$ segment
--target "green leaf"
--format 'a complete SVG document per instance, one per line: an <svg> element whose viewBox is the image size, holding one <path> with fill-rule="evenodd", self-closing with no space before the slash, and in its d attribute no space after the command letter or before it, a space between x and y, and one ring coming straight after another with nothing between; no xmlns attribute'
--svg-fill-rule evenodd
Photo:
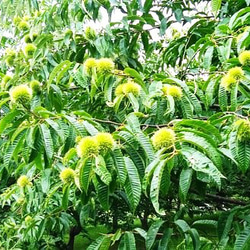
<svg viewBox="0 0 250 250"><path fill-rule="evenodd" d="M250 166L250 145L248 141L244 142L240 142L240 140L237 144L237 157L236 159L238 163L238 165L242 172L245 173Z"/></svg>
<svg viewBox="0 0 250 250"><path fill-rule="evenodd" d="M120 149L118 148L117 148L113 150L112 155L117 171L120 184L123 186L126 180L127 176L127 172L123 155Z"/></svg>
<svg viewBox="0 0 250 250"><path fill-rule="evenodd" d="M176 220L174 223L181 229L181 232L185 233L189 231L190 229L189 225L183 220L179 219L180 220Z"/></svg>
<svg viewBox="0 0 250 250"><path fill-rule="evenodd" d="M94 183L97 194L98 199L100 203L104 210L108 211L110 209L109 196L109 187L104 183L96 176L96 178L93 178L93 183Z"/></svg>
<svg viewBox="0 0 250 250"><path fill-rule="evenodd" d="M67 210L68 206L68 202L70 187L70 185L66 185L63 187L63 191L62 204L62 208L65 210Z"/></svg>
<svg viewBox="0 0 250 250"><path fill-rule="evenodd" d="M132 232L127 232L129 231L125 232L119 245L118 250L136 250L136 247L135 238Z"/></svg>
<svg viewBox="0 0 250 250"><path fill-rule="evenodd" d="M132 106L134 111L137 112L139 111L139 103L135 96L131 93L129 93L128 96L128 98Z"/></svg>
<svg viewBox="0 0 250 250"><path fill-rule="evenodd" d="M209 69L212 61L213 56L214 48L213 46L209 46L206 51L204 55L204 59L203 64L205 69Z"/></svg>
<svg viewBox="0 0 250 250"><path fill-rule="evenodd" d="M235 211L231 212L224 212L219 216L218 223L218 234L219 242L220 246L226 246L229 239L229 233L231 229L233 220L234 219Z"/></svg>
<svg viewBox="0 0 250 250"><path fill-rule="evenodd" d="M189 168L187 169L183 169L181 172L179 182L180 191L182 200L185 201L187 197L188 192L191 184L193 171L193 170Z"/></svg>
<svg viewBox="0 0 250 250"><path fill-rule="evenodd" d="M221 2L223 1L219 0L212 0L211 3L212 8L212 12L213 12L216 17L217 15L217 14L221 6Z"/></svg>
<svg viewBox="0 0 250 250"><path fill-rule="evenodd" d="M193 249L195 250L199 250L201 246L199 233L198 233L196 229L192 228L189 230L189 233L192 239L193 243Z"/></svg>
<svg viewBox="0 0 250 250"><path fill-rule="evenodd" d="M150 10L152 6L153 2L153 0L146 0L143 7L144 11L144 13L148 13Z"/></svg>
<svg viewBox="0 0 250 250"><path fill-rule="evenodd" d="M48 159L52 159L54 152L53 142L52 139L50 131L47 126L46 124L40 124L40 129L44 144L45 151L48 158Z"/></svg>
<svg viewBox="0 0 250 250"><path fill-rule="evenodd" d="M250 225L247 225L240 233L237 237L235 242L234 249L235 250L248 250L250 247Z"/></svg>
<svg viewBox="0 0 250 250"><path fill-rule="evenodd" d="M226 111L227 109L228 104L228 100L227 93L224 87L220 85L219 88L219 97L218 95L219 100L219 104L222 111Z"/></svg>
<svg viewBox="0 0 250 250"><path fill-rule="evenodd" d="M49 81L48 79L47 86L47 91L49 91L51 83L52 83L56 76L56 83L58 83L67 70L70 68L71 64L71 62L67 60L66 60L62 62L56 66L50 74Z"/></svg>
<svg viewBox="0 0 250 250"><path fill-rule="evenodd" d="M143 80L141 76L135 69L130 68L126 68L125 67L124 72L134 78L136 82L137 81L139 83L143 86L144 86L144 84Z"/></svg>
<svg viewBox="0 0 250 250"><path fill-rule="evenodd" d="M236 111L237 107L237 100L238 88L238 84L236 84L236 85L232 87L231 92L231 105L230 110L232 111Z"/></svg>
<svg viewBox="0 0 250 250"><path fill-rule="evenodd" d="M135 228L134 231L138 232L139 235L144 239L146 239L147 233L144 229L140 228Z"/></svg>
<svg viewBox="0 0 250 250"><path fill-rule="evenodd" d="M222 140L221 135L219 131L216 127L209 123L210 122L194 119L184 119L175 124L175 128L179 129L179 127L190 127L196 130L197 131L201 131L208 135L213 137L213 139L218 141L219 142Z"/></svg>
<svg viewBox="0 0 250 250"><path fill-rule="evenodd" d="M204 173L207 175L217 184L220 189L221 186L221 178L225 178L224 177L220 172L209 158L200 152L195 149L185 146L183 146L181 152L186 159L189 166L192 167L193 170Z"/></svg>
<svg viewBox="0 0 250 250"><path fill-rule="evenodd" d="M110 246L111 241L110 237L106 236L107 235L103 235L99 237L98 237L93 243L88 246L87 250L108 250Z"/></svg>
<svg viewBox="0 0 250 250"><path fill-rule="evenodd" d="M93 125L86 121L82 121L84 122L82 123L85 128L91 136L93 136L97 134L98 132L98 131Z"/></svg>
<svg viewBox="0 0 250 250"><path fill-rule="evenodd" d="M93 159L91 158L87 158L83 160L81 160L79 167L80 167L79 178L80 188L85 191L86 194L88 192L88 188L92 178L93 174L93 168L92 170L93 163Z"/></svg>
<svg viewBox="0 0 250 250"><path fill-rule="evenodd" d="M146 243L146 250L148 250L152 249L153 246L158 232L161 226L163 225L164 221L160 220L156 221L150 226L150 227L147 233L145 241Z"/></svg>
<svg viewBox="0 0 250 250"><path fill-rule="evenodd" d="M162 178L164 170L166 163L166 161L162 161L159 165L157 165L154 171L150 187L150 198L152 203L154 207L156 212L162 215L165 215L165 212L162 210L160 210L159 198L161 183Z"/></svg>
<svg viewBox="0 0 250 250"><path fill-rule="evenodd" d="M207 220L203 219L205 220L198 220L193 223L192 226L200 226L204 227L211 226L215 228L217 228L218 224L219 223L215 220Z"/></svg>
<svg viewBox="0 0 250 250"><path fill-rule="evenodd" d="M20 111L16 110L14 110L10 112L3 117L0 121L0 134L2 134L4 130L5 130L7 126L9 126L14 119L20 114Z"/></svg>
<svg viewBox="0 0 250 250"><path fill-rule="evenodd" d="M47 194L50 188L50 181L51 181L50 177L52 170L50 169L46 169L42 171L41 182L41 184L42 192L46 194L46 192Z"/></svg>
<svg viewBox="0 0 250 250"><path fill-rule="evenodd" d="M168 245L170 241L170 239L173 233L173 229L172 228L168 228L164 231L163 236L159 243L158 250L164 250L168 249Z"/></svg>
<svg viewBox="0 0 250 250"><path fill-rule="evenodd" d="M199 148L202 152L206 153L207 155L219 169L221 168L222 164L222 162L220 154L215 146L213 141L210 141L210 138L205 135L203 136L202 134L195 131L191 132L187 132L183 131L181 133L182 137L182 141L184 141L194 145Z"/></svg>
<svg viewBox="0 0 250 250"><path fill-rule="evenodd" d="M99 176L103 183L107 184L108 186L111 181L112 180L111 175L107 169L106 166L105 162L102 156L99 155L96 159L96 167L94 169L95 173Z"/></svg>
<svg viewBox="0 0 250 250"><path fill-rule="evenodd" d="M63 143L64 139L65 141L65 136L64 132L57 122L56 122L53 120L48 118L47 120L46 118L46 121L53 129L58 135Z"/></svg>
<svg viewBox="0 0 250 250"><path fill-rule="evenodd" d="M143 179L142 188L143 191L146 196L147 196L147 188L150 182L152 176L154 172L156 167L160 164L165 164L164 161L160 161L160 160L158 157L148 165L145 170L145 174Z"/></svg>
<svg viewBox="0 0 250 250"><path fill-rule="evenodd" d="M139 203L141 195L141 187L140 178L136 167L131 159L127 157L125 157L125 164L128 174L126 182L124 186L125 192L129 201L130 207L131 205L131 209L134 213L136 208Z"/></svg>
<svg viewBox="0 0 250 250"><path fill-rule="evenodd" d="M65 115L65 117L74 128L77 132L78 134L82 136L86 136L85 128L84 128L83 124L79 122L79 121L74 118L67 115Z"/></svg>

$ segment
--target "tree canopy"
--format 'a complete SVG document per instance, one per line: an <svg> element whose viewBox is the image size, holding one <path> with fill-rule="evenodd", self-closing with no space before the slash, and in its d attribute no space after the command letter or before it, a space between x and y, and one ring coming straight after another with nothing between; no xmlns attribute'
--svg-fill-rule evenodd
<svg viewBox="0 0 250 250"><path fill-rule="evenodd" d="M134 249L225 249L246 250L250 248L250 202L249 198L250 162L250 0L179 1L151 0L42 0L1 0L0 5L0 79L1 83L0 102L1 117L0 122L0 249L83 249L94 250L117 249L121 250Z"/></svg>

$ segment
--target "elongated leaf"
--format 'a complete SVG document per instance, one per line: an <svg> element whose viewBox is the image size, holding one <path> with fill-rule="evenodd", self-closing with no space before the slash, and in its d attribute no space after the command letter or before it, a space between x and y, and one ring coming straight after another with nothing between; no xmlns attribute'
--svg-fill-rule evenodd
<svg viewBox="0 0 250 250"><path fill-rule="evenodd" d="M202 134L195 131L191 132L182 131L181 133L183 136L182 140L189 143L194 145L198 147L201 151L207 154L207 155L219 169L221 169L222 163L221 157L217 149L216 149L213 141L210 141L210 138L205 135L203 136Z"/></svg>
<svg viewBox="0 0 250 250"><path fill-rule="evenodd" d="M139 73L135 70L131 68L125 68L124 71L125 73L133 77L136 81L142 85L144 85L142 78Z"/></svg>
<svg viewBox="0 0 250 250"><path fill-rule="evenodd" d="M222 86L220 84L219 88L219 92L218 96L219 100L219 104L222 111L226 111L227 109L228 103L228 99L226 89Z"/></svg>
<svg viewBox="0 0 250 250"><path fill-rule="evenodd" d="M191 184L192 178L192 176L193 170L189 168L187 169L183 169L180 175L179 184L180 189L181 197L183 200L184 201L185 201Z"/></svg>
<svg viewBox="0 0 250 250"><path fill-rule="evenodd" d="M101 249L104 250L108 250L110 245L111 240L110 237L106 236L107 235L103 235L99 237L92 243L92 244L88 246L87 250L97 250Z"/></svg>
<svg viewBox="0 0 250 250"><path fill-rule="evenodd" d="M153 246L158 232L161 226L163 225L164 221L160 220L159 220L155 222L150 226L150 227L147 233L146 240L145 238L146 246L146 250L148 250L152 249Z"/></svg>
<svg viewBox="0 0 250 250"><path fill-rule="evenodd" d="M62 62L55 67L51 73L49 79L47 83L47 90L49 91L50 86L53 81L55 78L56 76L57 78L56 77L56 82L57 84L63 75L69 68L71 64L71 62L67 60L66 60Z"/></svg>
<svg viewBox="0 0 250 250"><path fill-rule="evenodd" d="M159 197L161 184L161 180L163 175L164 168L166 164L166 161L162 161L155 169L151 183L150 188L150 198L152 203L154 207L156 212L162 215L163 215L166 213L162 210L160 210Z"/></svg>
<svg viewBox="0 0 250 250"><path fill-rule="evenodd" d="M237 157L236 159L238 163L238 165L242 172L245 173L250 166L250 145L248 141L244 142L240 142L240 140L237 144L238 148L237 149Z"/></svg>
<svg viewBox="0 0 250 250"><path fill-rule="evenodd" d="M41 180L41 184L42 192L46 194L47 193L48 193L50 186L50 176L52 171L50 171L52 170L48 168L48 169L43 170L42 173Z"/></svg>
<svg viewBox="0 0 250 250"><path fill-rule="evenodd" d="M96 159L96 167L94 169L95 173L100 177L101 181L107 185L109 185L109 184L111 181L112 180L111 175L107 169L106 166L105 162L102 156L98 156Z"/></svg>
<svg viewBox="0 0 250 250"><path fill-rule="evenodd" d="M153 161L147 166L145 170L145 174L143 180L142 188L145 195L147 196L147 188L150 182L150 180L153 174L155 169L160 163L163 164L163 161L160 161L159 158L157 158Z"/></svg>
<svg viewBox="0 0 250 250"><path fill-rule="evenodd" d="M193 170L207 174L218 186L220 189L221 183L221 178L225 178L224 177L216 167L210 159L200 152L195 149L185 146L183 146L181 151L183 155L186 159L189 166L193 168Z"/></svg>
<svg viewBox="0 0 250 250"><path fill-rule="evenodd" d="M234 247L234 250L248 250L250 247L250 226L248 225L244 228L243 232L242 230L238 236L237 236Z"/></svg>
<svg viewBox="0 0 250 250"><path fill-rule="evenodd" d="M209 69L212 61L213 56L214 48L213 46L209 46L206 52L205 51L204 60L203 64L205 69Z"/></svg>
<svg viewBox="0 0 250 250"><path fill-rule="evenodd" d="M119 245L118 250L136 250L135 238L132 232L125 232Z"/></svg>
<svg viewBox="0 0 250 250"><path fill-rule="evenodd" d="M16 110L13 111L5 115L0 121L0 134L2 134L5 129L20 113L20 111Z"/></svg>
<svg viewBox="0 0 250 250"><path fill-rule="evenodd" d="M48 159L52 159L54 152L53 143L50 131L47 126L46 124L40 124L40 129L44 144L45 151L48 158Z"/></svg>
<svg viewBox="0 0 250 250"><path fill-rule="evenodd" d="M124 185L125 182L127 177L127 170L126 170L124 158L122 153L120 149L116 148L113 152L112 154L115 164L115 166L117 170L119 180L121 185Z"/></svg>
<svg viewBox="0 0 250 250"><path fill-rule="evenodd" d="M172 228L168 228L164 231L163 236L159 243L158 250L164 250L168 249L168 245L172 234L173 234L173 230Z"/></svg>
<svg viewBox="0 0 250 250"><path fill-rule="evenodd" d="M200 238L199 234L197 230L193 228L192 227L189 231L189 233L192 239L193 243L193 249L195 250L199 250L201 246L200 241L199 237Z"/></svg>
<svg viewBox="0 0 250 250"><path fill-rule="evenodd" d="M46 118L46 121L53 129L58 135L63 143L64 140L65 138L64 132L57 122L56 122L53 120L48 118L47 120Z"/></svg>
<svg viewBox="0 0 250 250"><path fill-rule="evenodd" d="M97 194L98 199L100 203L104 210L108 211L110 207L109 198L109 188L106 184L102 182L100 178L96 177L98 178L93 178L93 180Z"/></svg>
<svg viewBox="0 0 250 250"><path fill-rule="evenodd" d="M91 158L86 158L88 159L84 159L80 164L80 168L79 177L80 188L86 192L84 193L87 193L89 185L93 175L92 169L93 161Z"/></svg>
<svg viewBox="0 0 250 250"><path fill-rule="evenodd" d="M155 159L154 152L154 151L151 143L149 138L142 132L140 132L136 134L139 142L141 146L145 152L147 157L149 160L149 162L153 161L154 157Z"/></svg>
<svg viewBox="0 0 250 250"><path fill-rule="evenodd" d="M190 226L183 220L179 219L180 220L176 220L175 223L181 230L184 234L185 233L189 231L190 230Z"/></svg>
<svg viewBox="0 0 250 250"><path fill-rule="evenodd" d="M79 134L79 135L84 136L88 135L87 134L85 131L84 126L81 124L83 123L81 123L74 118L67 115L65 115L65 117L70 123Z"/></svg>
<svg viewBox="0 0 250 250"><path fill-rule="evenodd" d="M214 126L208 122L206 121L191 119L184 119L179 122L175 124L176 129L177 128L182 127L190 127L195 129L199 131L201 131L208 135L213 137L214 140L218 140L219 143L221 140L221 136L219 130ZM223 114L222 112L221 114Z"/></svg>
<svg viewBox="0 0 250 250"><path fill-rule="evenodd" d="M126 182L124 186L125 191L131 207L132 211L134 212L136 208L139 203L141 195L141 185L139 175L136 167L131 159L127 157L125 157L125 164L128 174Z"/></svg>
<svg viewBox="0 0 250 250"><path fill-rule="evenodd" d="M212 12L213 12L216 17L217 15L217 14L221 6L221 4L222 0L212 0L211 3L212 8Z"/></svg>
<svg viewBox="0 0 250 250"><path fill-rule="evenodd" d="M94 136L95 135L99 132L98 131L93 125L86 121L85 122L84 120L83 125L90 135Z"/></svg>
<svg viewBox="0 0 250 250"><path fill-rule="evenodd" d="M229 239L229 233L231 229L233 220L235 213L235 211L231 213L230 212L226 212L221 214L218 221L218 239L219 237L220 246L226 246Z"/></svg>
<svg viewBox="0 0 250 250"><path fill-rule="evenodd" d="M62 205L62 208L65 210L67 210L68 206L68 202L69 196L70 187L69 185L65 185L63 189Z"/></svg>

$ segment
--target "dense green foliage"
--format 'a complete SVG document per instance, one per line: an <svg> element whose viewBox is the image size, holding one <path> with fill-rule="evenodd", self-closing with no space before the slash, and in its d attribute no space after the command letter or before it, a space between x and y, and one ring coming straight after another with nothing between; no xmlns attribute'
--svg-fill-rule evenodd
<svg viewBox="0 0 250 250"><path fill-rule="evenodd" d="M27 0L1 0L0 5L1 22L0 27L0 78L1 82L0 103L1 112L0 129L0 249L124 249L250 249L249 195L250 137L250 38L250 0L175 1L139 0L61 0L49 1ZM89 21L99 21L104 13L110 19L106 27L95 29ZM183 30L173 29L175 22L186 26ZM207 12L200 11L205 4ZM118 14L120 21L113 21ZM158 38L152 36L157 33Z"/></svg>

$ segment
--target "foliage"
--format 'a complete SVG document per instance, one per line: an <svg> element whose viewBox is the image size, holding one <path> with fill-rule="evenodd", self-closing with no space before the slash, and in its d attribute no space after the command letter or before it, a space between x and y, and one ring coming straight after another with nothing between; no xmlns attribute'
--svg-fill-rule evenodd
<svg viewBox="0 0 250 250"><path fill-rule="evenodd" d="M1 57L0 64L1 89L0 152L0 205L0 248L9 249L140 249L250 249L249 197L250 135L250 79L249 56L250 38L249 0L214 0L210 1L194 0L190 1L124 0L58 0L54 1L20 0L2 0L0 4ZM97 30L88 21L98 21L105 12L110 22L104 27ZM185 29L177 31L172 24L188 24ZM209 10L205 13L198 9L205 4ZM120 21L114 22L112 16L121 15ZM154 37L152 31L157 31L158 39Z"/></svg>

